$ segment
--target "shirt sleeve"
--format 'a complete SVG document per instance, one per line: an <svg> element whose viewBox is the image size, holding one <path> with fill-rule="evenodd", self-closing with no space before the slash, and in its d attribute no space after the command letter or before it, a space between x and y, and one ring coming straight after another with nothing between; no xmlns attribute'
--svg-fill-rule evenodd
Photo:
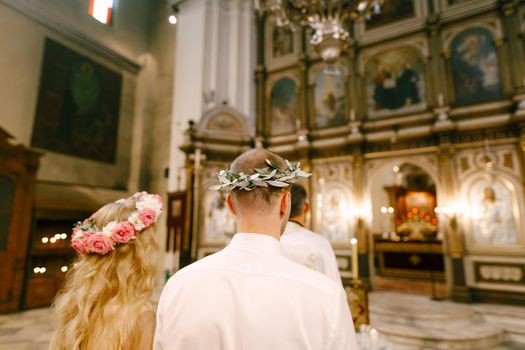
<svg viewBox="0 0 525 350"><path fill-rule="evenodd" d="M337 262L335 253L330 243L327 240L325 243L325 248L323 254L324 264L324 274L331 278L331 279L335 281L342 287L342 282Z"/></svg>
<svg viewBox="0 0 525 350"><path fill-rule="evenodd" d="M339 294L338 306L335 315L334 325L332 329L332 342L329 348L331 350L356 350L358 349L357 345L354 325L351 317L350 310L346 296L346 294L341 286Z"/></svg>

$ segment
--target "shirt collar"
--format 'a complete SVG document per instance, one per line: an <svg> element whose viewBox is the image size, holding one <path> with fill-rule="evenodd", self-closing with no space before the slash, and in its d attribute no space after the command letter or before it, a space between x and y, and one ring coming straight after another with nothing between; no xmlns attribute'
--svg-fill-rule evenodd
<svg viewBox="0 0 525 350"><path fill-rule="evenodd" d="M305 228L297 223L292 221L288 221L284 232L283 235L287 235L298 231L303 231Z"/></svg>
<svg viewBox="0 0 525 350"><path fill-rule="evenodd" d="M247 233L241 232L234 235L228 247L233 249L253 252L255 253L259 253L277 255L283 255L281 245L279 241L273 237L268 235L257 233Z"/></svg>

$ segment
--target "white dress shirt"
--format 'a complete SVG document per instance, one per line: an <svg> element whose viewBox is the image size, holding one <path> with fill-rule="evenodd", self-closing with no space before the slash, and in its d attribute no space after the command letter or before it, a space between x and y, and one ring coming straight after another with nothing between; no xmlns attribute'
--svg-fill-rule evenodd
<svg viewBox="0 0 525 350"><path fill-rule="evenodd" d="M342 283L336 259L335 254L329 241L324 237L309 230L294 222L289 221L281 238L281 242L285 256L299 263L324 274L332 279L342 286Z"/></svg>
<svg viewBox="0 0 525 350"><path fill-rule="evenodd" d="M271 236L249 233L237 233L227 247L184 268L171 277L162 293L158 308L154 349L193 350L327 350L331 349L350 350L357 349L354 329L345 293L341 286L320 273L311 270L284 257L280 242Z"/></svg>

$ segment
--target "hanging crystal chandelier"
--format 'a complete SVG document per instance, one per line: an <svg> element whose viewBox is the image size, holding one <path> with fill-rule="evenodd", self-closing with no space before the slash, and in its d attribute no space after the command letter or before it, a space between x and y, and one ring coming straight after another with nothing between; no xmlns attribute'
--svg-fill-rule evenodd
<svg viewBox="0 0 525 350"><path fill-rule="evenodd" d="M255 9L261 14L267 15L280 27L288 27L295 31L303 27L309 27L313 29L311 43L324 61L330 62L337 59L350 42L350 34L348 30L355 20L363 16L368 17L375 13L379 13L383 0L255 0Z"/></svg>

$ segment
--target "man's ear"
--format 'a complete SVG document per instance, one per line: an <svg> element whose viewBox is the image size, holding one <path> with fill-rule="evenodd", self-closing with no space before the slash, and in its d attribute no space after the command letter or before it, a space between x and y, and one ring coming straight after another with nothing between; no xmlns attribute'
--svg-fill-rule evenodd
<svg viewBox="0 0 525 350"><path fill-rule="evenodd" d="M235 216L236 216L236 212L233 204L232 197L229 193L226 200L229 209L231 213Z"/></svg>
<svg viewBox="0 0 525 350"><path fill-rule="evenodd" d="M310 210L310 204L308 200L306 200L304 204L303 211L306 215Z"/></svg>
<svg viewBox="0 0 525 350"><path fill-rule="evenodd" d="M290 205L290 201L291 193L288 191L286 191L281 198L280 205L280 213L279 211L280 217L282 217L288 213L288 208Z"/></svg>

